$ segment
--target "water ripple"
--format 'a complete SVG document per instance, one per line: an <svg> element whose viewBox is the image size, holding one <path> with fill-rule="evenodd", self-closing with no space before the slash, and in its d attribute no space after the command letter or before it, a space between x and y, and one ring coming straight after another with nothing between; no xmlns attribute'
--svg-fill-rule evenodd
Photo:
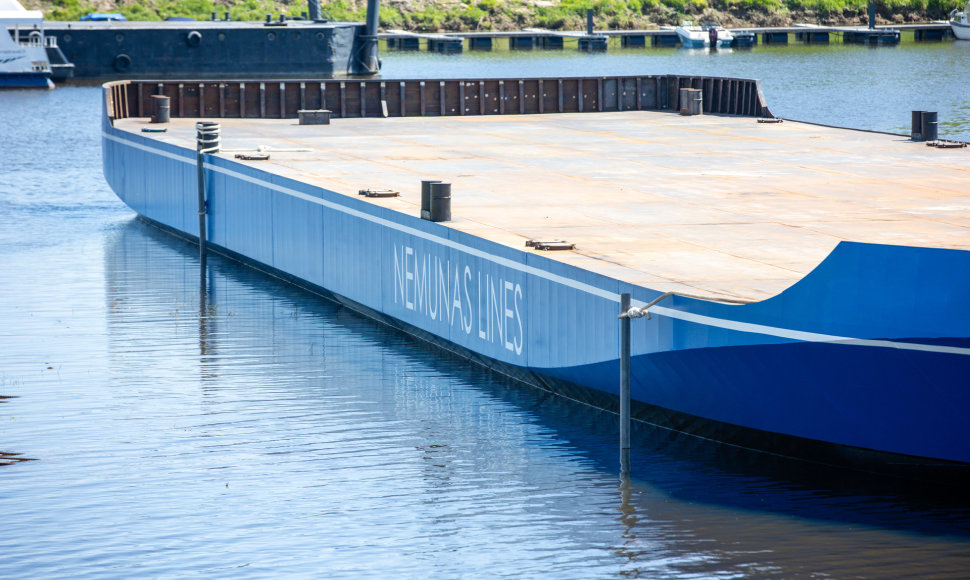
<svg viewBox="0 0 970 580"><path fill-rule="evenodd" d="M666 578L962 576L970 563L970 522L966 501L907 495L811 473L789 478L784 470L762 468L719 447L678 440L642 427L635 428L634 479L617 477L615 417L514 384L226 259L211 259L206 295L200 295L197 250L134 220L100 179L98 88L59 89L41 96L0 93L0 125L12 131L11 163L0 168L0 353L0 483L0 576L5 578L254 577L662 577ZM49 148L42 157L26 145L36 136ZM20 119L40 116L50 125L42 131ZM71 134L52 129L71 122Z"/></svg>

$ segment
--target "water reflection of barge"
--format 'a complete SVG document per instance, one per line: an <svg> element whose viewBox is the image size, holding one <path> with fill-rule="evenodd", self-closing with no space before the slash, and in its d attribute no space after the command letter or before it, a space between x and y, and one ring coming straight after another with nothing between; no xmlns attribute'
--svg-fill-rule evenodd
<svg viewBox="0 0 970 580"><path fill-rule="evenodd" d="M163 137L140 135L153 91L170 94L175 117L222 116L225 142L302 152L276 155L270 163L240 162L223 155L206 155L207 235L218 250L333 296L347 305L533 384L610 407L618 388L617 301L627 291L641 307L652 302L653 319L634 322L633 393L640 419L689 433L778 454L929 478L965 476L970 460L969 390L970 360L970 252L965 251L970 223L956 151L943 152L879 135L794 124L757 124L750 117L768 114L756 82L730 79L653 76L568 79L272 83L246 93L244 84L108 84L103 144L105 176L118 195L139 214L190 237L199 234L193 121L176 119ZM425 177L449 179L458 190L456 220L445 226L417 218L417 182ZM731 116L684 117L646 110L678 109L681 87L701 88L703 110ZM329 108L339 119L323 128L242 116L288 118L305 108ZM577 251L547 255L522 247L523 240L564 238L579 244ZM403 198L360 199L356 193L370 184L404 191Z"/></svg>

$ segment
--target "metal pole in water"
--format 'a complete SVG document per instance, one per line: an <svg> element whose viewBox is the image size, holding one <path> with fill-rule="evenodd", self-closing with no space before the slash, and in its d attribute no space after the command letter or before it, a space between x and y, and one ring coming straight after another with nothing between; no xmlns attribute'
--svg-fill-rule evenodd
<svg viewBox="0 0 970 580"><path fill-rule="evenodd" d="M207 205L205 189L204 160L205 154L218 152L220 147L220 127L219 123L203 121L196 123L197 135L197 168L198 190L198 210L199 224L198 233L200 249L200 259L204 271L207 251Z"/></svg>
<svg viewBox="0 0 970 580"><path fill-rule="evenodd" d="M198 202L199 232L200 259L204 262L206 257L206 219L205 196L204 173L204 156L200 149L197 153Z"/></svg>
<svg viewBox="0 0 970 580"><path fill-rule="evenodd" d="M200 259L204 272L206 257L206 211L205 196L204 173L204 156L202 152L198 150L197 155L198 200L199 235Z"/></svg>
<svg viewBox="0 0 970 580"><path fill-rule="evenodd" d="M621 311L617 318L621 320L620 333L620 390L620 451L621 475L629 475L630 471L631 405L631 338L630 319L645 317L649 320L651 316L648 310L663 300L676 294L672 292L666 292L643 306L631 307L631 295L627 293L621 293L620 298Z"/></svg>
<svg viewBox="0 0 970 580"><path fill-rule="evenodd" d="M587 35L592 35L594 32L594 26L593 9L587 9L586 13L587 21Z"/></svg>
<svg viewBox="0 0 970 580"><path fill-rule="evenodd" d="M629 461L630 451L630 438L631 418L630 411L631 387L630 383L631 351L631 341L630 318L627 314L631 305L631 295L627 293L621 293L620 338L620 449L621 473L629 473L630 469Z"/></svg>

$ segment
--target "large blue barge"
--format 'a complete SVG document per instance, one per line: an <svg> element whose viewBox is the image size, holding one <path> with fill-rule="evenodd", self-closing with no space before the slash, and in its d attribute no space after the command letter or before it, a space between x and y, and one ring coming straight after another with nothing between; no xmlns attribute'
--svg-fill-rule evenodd
<svg viewBox="0 0 970 580"><path fill-rule="evenodd" d="M106 85L103 141L105 177L118 196L137 213L168 230L193 238L200 234L194 119L222 118L225 148L233 130L252 149L262 138L293 158L262 166L220 154L204 154L204 228L211 248L339 300L350 307L529 383L608 408L615 408L619 384L618 310L621 292L653 316L633 323L632 391L635 418L720 442L802 459L946 482L965 477L970 466L970 252L966 251L970 213L961 189L963 151L936 151L892 137L793 124L756 124L753 117L770 116L756 81L697 77L643 76L579 78L267 83L247 92L245 83L208 85L123 82ZM365 200L348 183L389 183L406 174L415 190L423 172L448 156L443 142L483 128L479 165L519 164L478 178L466 166L446 176L482 188L480 213L448 224L428 221L406 200ZM568 132L580 130L594 142L615 129L617 141L589 144L617 157L619 169L601 168L586 152L557 166L545 159L521 174L550 186L587 176L575 192L546 191L557 198L542 207L530 200L517 209L502 206L505 174L515 173ZM536 223L580 202L557 227L530 225L539 234L588 239L574 252L545 253L519 245L517 211ZM644 241L624 242L629 232L676 231L749 269L736 272L670 241L647 258L636 255ZM716 171L681 170L677 130L714 139L720 155L735 155ZM145 134L151 92L170 95L174 119L167 134ZM302 127L290 121L300 109L328 109L335 119L328 129ZM704 117L677 116L683 87L702 90ZM709 219L658 221L684 204L703 213L723 202L728 209ZM660 169L647 181L628 168L643 156L674 176L667 185ZM869 185L915 180L925 185L904 195ZM799 131L806 141L778 154L779 131ZM867 152L854 160L833 148L857 138ZM382 164L367 159L382 140L397 142ZM586 210L605 235L571 224ZM693 175L716 196L701 199L684 176ZM625 184L663 198L624 198ZM855 174L828 179L812 162ZM620 185L592 181L607 169ZM698 231L722 233L724 238L700 242ZM615 145L640 138L637 147L623 153ZM803 165L816 182L800 185ZM619 201L600 196L602 187L611 187ZM531 149L515 150L513 143L528 140ZM427 155L414 145L430 138ZM736 261L746 244L753 256ZM502 143L491 150L488 134ZM704 150L699 140L684 149Z"/></svg>

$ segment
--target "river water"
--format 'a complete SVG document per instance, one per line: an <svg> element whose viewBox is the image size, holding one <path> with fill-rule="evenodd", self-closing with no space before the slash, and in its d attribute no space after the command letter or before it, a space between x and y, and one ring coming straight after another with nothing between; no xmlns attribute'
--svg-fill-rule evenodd
<svg viewBox="0 0 970 580"><path fill-rule="evenodd" d="M970 502L929 488L909 489L750 455L636 426L631 479L618 476L616 417L509 382L314 296L219 257L210 257L205 292L201 292L197 248L143 224L115 198L100 174L100 89L68 86L49 92L0 92L0 514L0 578L261 577L493 577L806 578L963 577L970 569ZM970 48L947 43L874 50L848 47L768 49L712 55L664 49L591 55L561 53L433 55L384 54L387 77L491 75L682 73L762 77L769 103L777 114L843 125L865 117L878 130L905 131L910 108L939 110L957 132L966 131L970 103L966 82L954 74L941 86L915 75L932 61L965 60ZM843 88L844 70L878 70L871 81ZM876 115L855 117L860 101Z"/></svg>
<svg viewBox="0 0 970 580"><path fill-rule="evenodd" d="M439 77L593 76L600 75L665 74L722 76L760 79L769 108L776 116L837 126L909 134L912 110L938 111L940 137L970 141L970 76L967 72L970 41L919 43L905 41L894 47L871 47L833 42L828 45L807 45L793 42L790 46L760 45L752 49L690 50L675 48L623 49L611 46L607 53L586 53L568 48L558 51L512 52L505 50L447 55L407 52L382 52L384 76L391 78L421 78L430 72Z"/></svg>

